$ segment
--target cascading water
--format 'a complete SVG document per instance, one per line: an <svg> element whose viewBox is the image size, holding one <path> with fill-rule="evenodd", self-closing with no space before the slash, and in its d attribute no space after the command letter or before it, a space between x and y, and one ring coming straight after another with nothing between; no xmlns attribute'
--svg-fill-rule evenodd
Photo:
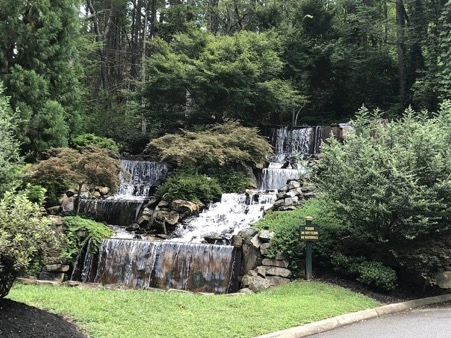
<svg viewBox="0 0 451 338"><path fill-rule="evenodd" d="M287 127L275 128L271 128L270 137L270 141L274 148L274 156L270 162L283 163L288 160L292 156L297 154L301 155L310 154L318 154L321 141L322 131L321 126L316 126L314 127L293 128Z"/></svg>
<svg viewBox="0 0 451 338"><path fill-rule="evenodd" d="M79 259L85 263L85 267L77 270L79 277L86 282L96 282L105 284L116 283L131 287L149 288L154 287L166 289L173 288L188 290L219 293L232 292L238 289L237 277L239 273L241 257L241 251L229 245L201 244L207 239L216 243L227 244L232 236L262 217L265 210L271 207L276 198L275 190L285 185L287 180L299 178L302 172L299 168L286 168L286 162L296 154L313 154L318 153L321 128L311 128L294 129L282 128L273 130L271 139L276 153L269 167L263 170L258 183L259 191L243 194L223 194L220 202L212 204L201 214L186 221L176 230L177 238L165 241L132 240L130 235L114 239L107 239L103 241L96 259L87 257ZM133 204L130 219L135 217L140 204L149 193L149 187L157 185L167 173L168 168L161 164L123 160L122 165L130 175L121 175L121 185L117 193L111 200L126 201ZM106 200L94 202L87 209L100 213L94 206L100 203L110 203ZM116 208L111 202L111 209ZM118 222L108 222L114 225Z"/></svg>
<svg viewBox="0 0 451 338"><path fill-rule="evenodd" d="M126 226L131 224L136 218L141 208L146 197L148 197L151 189L159 185L166 176L169 170L166 164L158 162L143 161L121 160L121 165L123 169L120 174L120 185L118 190L115 195L106 199L80 199L80 213L87 215L99 221L104 221L111 224Z"/></svg>
<svg viewBox="0 0 451 338"><path fill-rule="evenodd" d="M105 284L119 284L129 287L170 289L171 288L201 292L223 293L237 291L237 280L239 253L234 247L208 244L191 244L171 242L157 242L117 239L107 239L102 242L99 252L98 267L95 275L90 271L86 272L84 282L95 282Z"/></svg>
<svg viewBox="0 0 451 338"><path fill-rule="evenodd" d="M264 210L270 208L275 200L275 194L262 193L248 194L238 194L230 193L228 194L223 194L220 202L212 203L209 208L200 214L189 219L176 229L176 234L181 237L175 239L176 241L191 242L198 243L209 237L220 243L227 242L233 235L238 233L242 229L248 226L263 216Z"/></svg>
<svg viewBox="0 0 451 338"><path fill-rule="evenodd" d="M282 187L291 179L298 179L305 172L300 163L296 163L296 168L283 168L285 163L295 155L314 154L318 152L321 135L321 127L313 127L292 129L285 127L271 129L271 140L275 153L268 168L263 169L258 180L258 191L251 195L241 194L223 194L220 202L213 203L202 213L185 221L176 231L177 236L176 241L193 242L202 242L206 237L208 241L227 242L232 236L256 221L263 216L265 210L271 207L276 198L276 190Z"/></svg>
<svg viewBox="0 0 451 338"><path fill-rule="evenodd" d="M301 157L304 155L311 155L319 153L319 149L321 141L322 129L319 125L314 127L294 128L285 127L277 128L271 128L269 137L274 149L274 155L271 157L269 167L263 169L258 181L258 189L263 190L271 190L278 189L284 185L291 179L299 179L305 172L301 164Z"/></svg>

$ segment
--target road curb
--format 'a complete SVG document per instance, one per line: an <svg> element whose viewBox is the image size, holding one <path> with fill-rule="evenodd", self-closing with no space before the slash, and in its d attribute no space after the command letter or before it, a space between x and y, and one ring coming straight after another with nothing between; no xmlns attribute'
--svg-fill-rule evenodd
<svg viewBox="0 0 451 338"><path fill-rule="evenodd" d="M360 321L377 317L394 313L396 313L423 306L447 301L451 301L451 294L444 295L419 299L398 303L381 306L373 309L369 309L338 316L307 324L259 336L255 338L298 338L320 333L353 323Z"/></svg>

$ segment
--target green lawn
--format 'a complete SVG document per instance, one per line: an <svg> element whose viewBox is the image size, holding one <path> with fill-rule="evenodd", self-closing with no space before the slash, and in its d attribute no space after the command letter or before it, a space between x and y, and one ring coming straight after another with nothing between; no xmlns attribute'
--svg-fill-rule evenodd
<svg viewBox="0 0 451 338"><path fill-rule="evenodd" d="M251 337L303 324L346 313L374 307L379 305L376 301L337 286L316 282L297 281L256 294L243 296L221 295L206 295L183 293L136 290L82 289L63 286L26 285L16 284L10 292L7 298L71 317L80 326L93 337L125 337L129 338L148 337L209 337Z"/></svg>

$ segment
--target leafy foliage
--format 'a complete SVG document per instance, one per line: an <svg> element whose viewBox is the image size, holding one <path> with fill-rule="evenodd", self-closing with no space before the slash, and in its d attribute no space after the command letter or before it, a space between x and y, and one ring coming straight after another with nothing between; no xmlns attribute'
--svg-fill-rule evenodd
<svg viewBox="0 0 451 338"><path fill-rule="evenodd" d="M25 270L32 261L43 261L54 251L58 249L58 242L49 222L46 218L42 217L39 205L29 201L24 193L14 194L8 192L0 202L0 298L6 296L14 280L20 272Z"/></svg>
<svg viewBox="0 0 451 338"><path fill-rule="evenodd" d="M119 149L115 141L109 138L107 138L88 133L89 134L83 134L78 136L73 139L73 143L78 150L87 146L94 146L107 149L113 152L118 152Z"/></svg>
<svg viewBox="0 0 451 338"><path fill-rule="evenodd" d="M286 211L270 212L263 218L256 223L255 226L264 229L268 229L275 232L274 236L271 240L270 255L275 256L278 252L285 255L294 274L299 276L302 272L304 268L303 264L305 257L305 243L300 241L300 226L305 224L305 217L309 216L313 217L313 224L320 226L320 236L321 240L315 243L315 254L323 263L331 253L331 248L336 240L336 236L345 225L338 223L338 220L331 209L328 209L326 201L321 198L317 198L307 200L302 207L293 211Z"/></svg>
<svg viewBox="0 0 451 338"><path fill-rule="evenodd" d="M170 202L176 199L180 199L192 201L196 201L206 203L217 200L219 199L222 192L219 184L216 179L203 175L193 175L182 172L180 173L176 173L172 175L162 184L156 190L155 195L159 198L163 198Z"/></svg>
<svg viewBox="0 0 451 338"><path fill-rule="evenodd" d="M17 127L17 115L9 108L9 97L4 96L3 92L4 90L3 86L0 82L0 199L6 191L13 189L20 184L21 172L20 167L22 163L22 158L20 155L20 144L16 137Z"/></svg>
<svg viewBox="0 0 451 338"><path fill-rule="evenodd" d="M111 237L112 233L112 229L101 223L92 220L83 218L79 216L63 216L63 223L65 227L65 236L64 238L61 256L63 260L68 260L73 262L81 249L85 246L88 241L91 241L91 254L96 253L101 243L102 239ZM80 236L79 232L83 232L87 232L86 236Z"/></svg>
<svg viewBox="0 0 451 338"><path fill-rule="evenodd" d="M409 108L401 119L388 122L381 119L378 112L371 113L365 109L361 110L354 123L356 131L341 144L334 140L330 140L328 145L323 146L324 157L320 160L317 185L328 202L327 209L332 210L337 217L337 221L348 224L346 230L347 242L353 242L352 247L341 247L353 256L363 255L370 260L389 262L394 266L402 266L405 262L395 259L411 247L423 247L425 239L436 238L446 238L451 231L450 225L451 183L449 179L451 172L451 153L449 149L451 137L448 131L451 125L451 103L445 102L436 116L430 119L426 113L416 113ZM441 265L433 264L429 261L416 273L430 275Z"/></svg>
<svg viewBox="0 0 451 338"><path fill-rule="evenodd" d="M14 109L18 109L20 128L17 135L22 144L22 150L30 160L36 159L41 152L51 147L63 147L67 145L70 132L76 132L80 127L81 90L79 79L83 73L78 62L78 38L79 26L77 5L71 0L64 0L53 3L48 1L26 2L17 2L13 0L4 0L0 4L0 80L3 81L11 98L11 104Z"/></svg>
<svg viewBox="0 0 451 338"><path fill-rule="evenodd" d="M259 32L242 31L231 36L217 35L197 30L190 33L176 35L169 43L159 39L154 40L152 45L153 53L149 65L150 78L143 92L149 112L157 123L166 122L169 115L173 126L190 124L222 122L228 119L239 120L246 124L256 125L267 119L271 112L289 110L304 98L293 89L290 82L281 78L283 63L280 57L281 51L280 39L272 32Z"/></svg>
<svg viewBox="0 0 451 338"><path fill-rule="evenodd" d="M264 138L260 136L256 128L251 128L243 127L236 123L229 122L221 125L217 125L205 131L193 132L183 130L178 134L168 134L157 139L152 140L146 148L146 153L151 155L161 161L168 162L177 166L194 167L198 169L207 168L215 166L231 166L235 165L250 166L262 165L267 155L271 153L271 146Z"/></svg>
<svg viewBox="0 0 451 338"><path fill-rule="evenodd" d="M50 157L32 166L29 170L31 174L31 181L44 187L53 195L57 195L61 196L67 189L75 186L79 192L84 184L90 185L107 186L113 191L117 189L119 182L118 174L120 169L120 164L115 153L103 148L93 147L85 147L80 151L68 148L54 149Z"/></svg>

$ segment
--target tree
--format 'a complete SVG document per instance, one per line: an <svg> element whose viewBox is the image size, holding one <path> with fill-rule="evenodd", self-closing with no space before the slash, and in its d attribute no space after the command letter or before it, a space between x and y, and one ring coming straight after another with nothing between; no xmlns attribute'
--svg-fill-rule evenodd
<svg viewBox="0 0 451 338"><path fill-rule="evenodd" d="M426 241L433 240L448 244L451 233L451 183L449 179L451 172L451 152L449 148L451 137L448 131L451 126L451 102L445 102L435 118L429 119L427 113L415 113L409 108L401 119L390 121L382 120L378 112L372 113L363 108L354 121L355 133L345 139L344 144L332 139L322 149L324 156L320 161L317 184L329 206L342 222L349 224L345 236L354 240L354 247L359 247L359 254L386 261L399 266L410 266L399 257L412 248L424 248ZM446 265L442 257L428 258L415 256L416 264L421 265L422 270L416 272L432 276L437 269ZM434 248L430 248L433 256Z"/></svg>
<svg viewBox="0 0 451 338"><path fill-rule="evenodd" d="M238 165L255 167L263 164L272 151L271 146L264 138L260 136L256 128L251 128L243 127L236 123L226 123L222 125L216 125L208 130L197 132L192 132L183 130L177 134L168 134L159 138L152 140L146 148L146 153L161 161L168 162L174 165L182 167L194 167L198 169L204 169L213 166L234 166Z"/></svg>
<svg viewBox="0 0 451 338"><path fill-rule="evenodd" d="M29 169L31 176L31 181L45 187L49 192L57 188L61 189L54 193L58 197L64 193L67 188L76 187L79 198L83 185L94 186L105 186L110 188L113 193L119 185L119 179L120 163L115 154L107 149L95 147L84 147L81 151L68 148L53 149L49 158L41 161Z"/></svg>
<svg viewBox="0 0 451 338"><path fill-rule="evenodd" d="M20 155L20 143L15 137L17 130L17 114L13 112L9 105L9 97L4 96L3 92L4 90L3 86L0 82L0 197L1 199L6 191L11 191L20 184L21 177L20 172L20 167L22 163L22 159Z"/></svg>
<svg viewBox="0 0 451 338"><path fill-rule="evenodd" d="M230 119L241 121L244 125L256 125L267 120L271 113L288 111L290 115L292 107L298 105L304 98L292 88L290 81L281 79L283 63L280 57L280 44L277 36L271 33L255 33L243 31L232 36L216 36L200 31L193 31L192 33L177 35L171 43L156 39L153 45L153 53L149 63L149 80L143 92L149 116L158 125L164 125L168 128L226 121Z"/></svg>
<svg viewBox="0 0 451 338"><path fill-rule="evenodd" d="M21 124L18 135L22 145L22 151L31 160L35 159L39 153L52 146L67 146L68 137L77 133L80 127L81 102L82 92L79 81L83 73L78 62L78 36L79 28L77 0L47 1L24 1L6 0L0 2L0 78L7 88L6 92L11 98L10 103L14 109L19 108L19 119Z"/></svg>
<svg viewBox="0 0 451 338"><path fill-rule="evenodd" d="M19 274L25 270L32 261L42 262L59 248L58 241L55 234L50 225L50 221L41 215L40 206L29 201L26 197L26 193L20 193L15 195L8 191L0 201L0 298L5 297L8 293L14 281Z"/></svg>

